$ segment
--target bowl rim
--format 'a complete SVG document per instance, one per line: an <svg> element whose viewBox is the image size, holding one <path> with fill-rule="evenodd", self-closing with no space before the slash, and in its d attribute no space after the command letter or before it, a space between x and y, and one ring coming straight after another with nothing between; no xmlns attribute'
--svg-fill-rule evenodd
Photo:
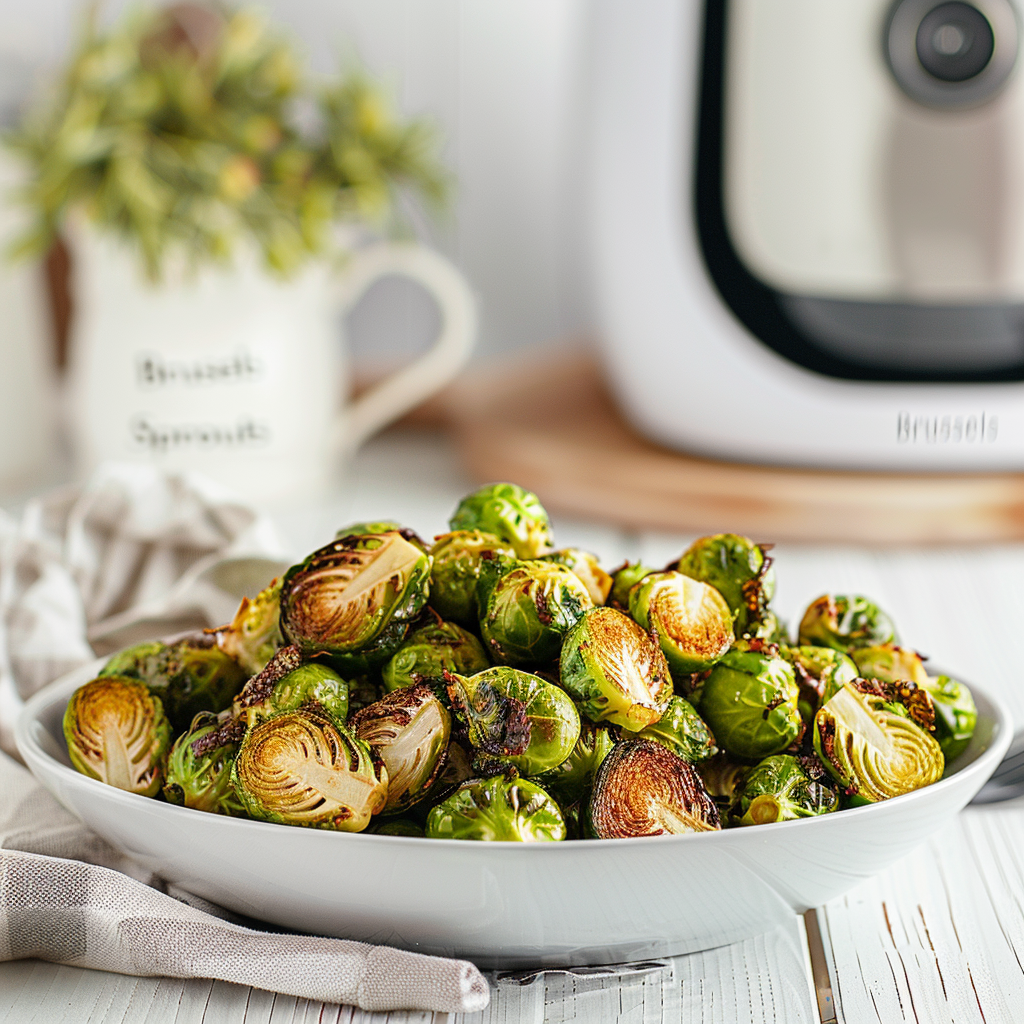
<svg viewBox="0 0 1024 1024"><path fill-rule="evenodd" d="M139 800L162 809L157 812L189 816L185 820L195 820L196 815L218 827L248 830L256 829L259 836L272 829L276 835L282 829L330 838L306 840L310 842L336 842L358 837L363 842L370 840L419 846L426 837L381 835L376 833L297 827L245 818L209 813L121 790L85 775L55 759L35 739L32 728L43 709L70 697L75 689L94 678L97 670L109 659L99 658L69 671L46 685L29 698L19 713L14 732L18 750L35 779L49 791L46 781L36 773L34 763L42 764L75 786L83 786L100 798L131 808L140 808ZM1004 757L1013 737L1012 717L1004 700L983 687L968 683L972 693L993 709L995 739L971 763L932 784L888 800L841 810L842 820L852 822L867 814L878 814L880 809L895 806L909 808L910 801L928 799L972 776L976 782L974 792L979 791ZM834 821L833 813L811 817L764 824L753 828L733 828L683 834L629 837L629 843L729 842L740 834L762 839L780 830L800 826L806 829L817 823ZM607 849L609 840L593 838L561 842L523 842L509 841L471 842L453 839L430 839L431 849L438 848L440 844L468 853L475 849L532 850L561 848L580 849L582 844ZM541 856L532 852L526 856Z"/></svg>

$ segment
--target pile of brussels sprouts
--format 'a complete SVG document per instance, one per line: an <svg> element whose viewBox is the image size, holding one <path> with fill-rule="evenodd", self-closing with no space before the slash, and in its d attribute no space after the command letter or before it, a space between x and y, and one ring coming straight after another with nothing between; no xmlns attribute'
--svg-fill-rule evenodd
<svg viewBox="0 0 1024 1024"><path fill-rule="evenodd" d="M648 836L791 820L894 797L935 782L971 739L977 714L968 687L946 676L929 677L922 657L899 642L889 617L865 597L824 595L807 607L793 644L771 608L775 579L767 547L730 533L700 538L664 571L629 562L609 574L586 551L553 548L548 516L535 496L512 484L491 484L465 498L433 546L393 521L349 526L239 610L233 622L221 628L133 647L111 657L97 678L75 691L63 719L69 754L77 770L121 789L196 809L290 825L433 838L527 841Z"/></svg>

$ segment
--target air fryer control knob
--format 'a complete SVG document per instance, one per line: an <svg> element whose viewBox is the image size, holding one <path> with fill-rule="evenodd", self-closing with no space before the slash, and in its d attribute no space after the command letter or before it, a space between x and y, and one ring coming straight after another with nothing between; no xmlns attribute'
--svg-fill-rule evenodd
<svg viewBox="0 0 1024 1024"><path fill-rule="evenodd" d="M911 98L927 106L945 109L976 106L994 97L1003 86L1014 68L1018 52L1019 30L1016 10L1010 0L978 0L937 3L933 0L900 0L891 10L885 33L885 48L890 68L898 84Z"/></svg>

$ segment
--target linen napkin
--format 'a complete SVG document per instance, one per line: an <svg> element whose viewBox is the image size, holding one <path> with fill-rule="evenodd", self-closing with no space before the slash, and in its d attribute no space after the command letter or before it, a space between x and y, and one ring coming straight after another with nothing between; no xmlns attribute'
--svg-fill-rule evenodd
<svg viewBox="0 0 1024 1024"><path fill-rule="evenodd" d="M111 464L101 468L86 485L62 489L29 504L18 521L0 511L0 747L14 755L13 724L26 698L49 681L96 656L143 639L229 621L242 595L252 596L286 567L271 524L209 481L186 475L165 475L145 466ZM320 1001L350 1003L367 1010L414 1009L473 1013L489 1004L489 985L473 964L344 940L261 931L228 912L168 886L88 830L8 755L0 752L0 960L36 957L60 963L135 975L215 978Z"/></svg>

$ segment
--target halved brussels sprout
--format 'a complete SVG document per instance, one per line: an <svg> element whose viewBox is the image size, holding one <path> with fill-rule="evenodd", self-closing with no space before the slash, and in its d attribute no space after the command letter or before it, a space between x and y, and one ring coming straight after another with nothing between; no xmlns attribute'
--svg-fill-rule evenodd
<svg viewBox="0 0 1024 1024"><path fill-rule="evenodd" d="M615 744L615 740L609 727L582 721L579 737L570 754L561 764L541 774L534 780L548 791L565 808L578 802L590 790L597 769Z"/></svg>
<svg viewBox="0 0 1024 1024"><path fill-rule="evenodd" d="M536 496L512 483L495 483L483 487L462 499L449 522L452 531L477 530L492 534L512 545L518 558L531 559L552 551L553 547L549 517Z"/></svg>
<svg viewBox="0 0 1024 1024"><path fill-rule="evenodd" d="M893 644L882 644L852 649L850 655L858 670L857 675L864 678L876 678L885 682L895 682L899 680L909 680L922 687L928 682L928 674L922 658L916 651Z"/></svg>
<svg viewBox="0 0 1024 1024"><path fill-rule="evenodd" d="M612 578L600 565L596 556L588 552L575 548L564 548L541 556L541 560L555 562L566 567L577 576L586 588L594 605L604 605L609 595L612 585Z"/></svg>
<svg viewBox="0 0 1024 1024"><path fill-rule="evenodd" d="M644 628L656 634L672 673L682 675L703 671L715 664L731 646L734 638L732 613L724 598L714 587L675 571L667 571L648 575L630 590L629 614Z"/></svg>
<svg viewBox="0 0 1024 1024"><path fill-rule="evenodd" d="M798 706L803 719L810 723L820 705L846 683L858 678L857 667L849 656L832 648L811 646L782 647L779 652L794 668L796 681L799 687Z"/></svg>
<svg viewBox="0 0 1024 1024"><path fill-rule="evenodd" d="M216 631L216 641L221 650L239 664L250 675L254 675L263 669L283 642L280 626L280 604L281 580L276 579L253 599L243 598L232 622Z"/></svg>
<svg viewBox="0 0 1024 1024"><path fill-rule="evenodd" d="M335 535L335 540L341 539L352 536L371 535L378 535L393 532L398 532L408 541L413 544L425 553L428 552L428 545L414 530L404 527L396 521L388 520L384 521L362 522L349 525L338 530Z"/></svg>
<svg viewBox="0 0 1024 1024"><path fill-rule="evenodd" d="M347 682L328 666L315 662L301 663L294 667L294 655L276 671L278 662L283 660L284 656L280 651L264 671L251 679L235 703L236 713L251 727L282 712L293 711L315 701L339 723L345 723L349 713L349 687ZM282 648L285 654L296 649Z"/></svg>
<svg viewBox="0 0 1024 1024"><path fill-rule="evenodd" d="M383 684L388 691L411 686L428 679L440 680L445 670L463 675L471 675L487 668L491 665L478 638L452 622L438 622L421 627L410 634L398 651L382 669Z"/></svg>
<svg viewBox="0 0 1024 1024"><path fill-rule="evenodd" d="M612 573L613 582L607 604L620 610L628 611L629 603L629 592L633 586L646 576L657 571L641 562L631 563L627 561Z"/></svg>
<svg viewBox="0 0 1024 1024"><path fill-rule="evenodd" d="M813 741L815 750L832 776L856 802L876 802L915 790L938 780L944 771L944 758L939 743L903 709L912 697L924 692L911 683L898 684L906 696L877 681L858 680L847 684L820 708L814 720ZM894 707L899 702L901 712Z"/></svg>
<svg viewBox="0 0 1024 1024"><path fill-rule="evenodd" d="M530 842L563 840L566 836L566 828L559 806L540 786L521 778L509 780L500 775L486 779L475 779L465 782L453 793L430 811L425 829L427 838L487 841L511 841Z"/></svg>
<svg viewBox="0 0 1024 1024"><path fill-rule="evenodd" d="M930 695L934 706L934 735L942 750L947 764L964 752L973 736L977 721L977 709L969 688L964 684L948 676L928 677L923 685Z"/></svg>
<svg viewBox="0 0 1024 1024"><path fill-rule="evenodd" d="M593 603L585 586L571 571L556 563L533 560L522 562L483 563L478 590L481 634L488 652L495 660L504 664L522 666L546 666L558 658L564 636L585 610L592 607Z"/></svg>
<svg viewBox="0 0 1024 1024"><path fill-rule="evenodd" d="M691 764L698 764L708 760L717 753L715 739L707 725L689 702L681 697L673 696L669 700L666 708L660 719L638 732L623 731L623 739L645 739L660 743L677 755Z"/></svg>
<svg viewBox="0 0 1024 1024"><path fill-rule="evenodd" d="M799 644L828 647L849 653L854 649L899 642L892 621L875 603L860 595L836 595L826 594L813 601L806 610L799 626Z"/></svg>
<svg viewBox="0 0 1024 1024"><path fill-rule="evenodd" d="M196 716L189 731L176 740L167 760L166 779L163 789L164 798L170 803L202 811L243 817L245 812L235 793L231 779L231 768L241 740L228 739L211 747L201 741L217 733L222 724L217 716L204 712Z"/></svg>
<svg viewBox="0 0 1024 1024"><path fill-rule="evenodd" d="M381 761L372 755L370 748L315 704L261 722L246 733L232 768L232 781L239 799L250 817L282 824L357 832L366 828L372 815L381 812L387 797L387 772Z"/></svg>
<svg viewBox="0 0 1024 1024"><path fill-rule="evenodd" d="M163 779L164 760L172 739L171 729L159 698L153 695L144 683L132 678L109 675L87 683L76 690L68 703L63 720L63 730L71 763L81 773L122 790L152 797L159 792Z"/></svg>
<svg viewBox="0 0 1024 1024"><path fill-rule="evenodd" d="M660 744L646 740L627 740L617 744L603 761L596 774L588 811L590 830L597 838L608 839L717 830L721 827L718 811L695 768Z"/></svg>
<svg viewBox="0 0 1024 1024"><path fill-rule="evenodd" d="M387 798L382 813L392 814L401 812L425 797L443 770L451 729L451 716L426 683L399 689L356 713L350 724L356 736L378 754L387 768L388 780Z"/></svg>
<svg viewBox="0 0 1024 1024"><path fill-rule="evenodd" d="M467 677L446 673L448 694L456 714L466 729L469 741L476 750L514 766L524 775L536 775L556 767L569 757L580 735L579 715L573 702L562 689L536 676L510 667L497 666Z"/></svg>
<svg viewBox="0 0 1024 1024"><path fill-rule="evenodd" d="M663 653L657 642L624 613L608 607L591 609L581 616L566 636L560 660L560 684L579 705L582 712L593 721L607 721L638 730L658 720L664 712L672 693L672 683Z"/></svg>
<svg viewBox="0 0 1024 1024"><path fill-rule="evenodd" d="M818 815L835 811L839 806L838 793L831 787L808 776L795 756L788 755L775 755L762 760L747 776L740 791L737 811L742 825L757 825Z"/></svg>
<svg viewBox="0 0 1024 1024"><path fill-rule="evenodd" d="M156 641L142 643L126 649L112 656L100 671L100 677L117 676L140 679L159 700L175 734L186 731L196 714L202 711L219 712L229 707L248 677L244 669L218 647L216 636L197 631L168 644Z"/></svg>
<svg viewBox="0 0 1024 1024"><path fill-rule="evenodd" d="M774 593L775 585L774 572L771 568L772 559L766 554L772 545L758 545L745 537L727 533L700 538L691 545L679 560L677 570L689 577L710 585L720 593L733 613L735 634L738 638L747 633L763 619Z"/></svg>
<svg viewBox="0 0 1024 1024"><path fill-rule="evenodd" d="M700 713L711 729L720 747L737 757L759 760L784 750L800 736L803 726L797 705L798 692L792 665L774 653L774 648L756 641L738 641L736 647L724 656L704 682L699 708Z"/></svg>
<svg viewBox="0 0 1024 1024"><path fill-rule="evenodd" d="M433 561L429 604L444 619L454 621L465 627L476 628L479 617L477 607L477 586L483 561L498 558L515 558L515 548L492 534L474 530L461 530L438 536L430 552Z"/></svg>
<svg viewBox="0 0 1024 1024"><path fill-rule="evenodd" d="M372 535L354 535L337 540L313 553L304 562L289 569L283 581L281 597L281 626L287 640L307 654L325 653L333 656L341 670L355 673L383 663L392 656L407 634L409 624L427 602L431 558L396 531Z"/></svg>

